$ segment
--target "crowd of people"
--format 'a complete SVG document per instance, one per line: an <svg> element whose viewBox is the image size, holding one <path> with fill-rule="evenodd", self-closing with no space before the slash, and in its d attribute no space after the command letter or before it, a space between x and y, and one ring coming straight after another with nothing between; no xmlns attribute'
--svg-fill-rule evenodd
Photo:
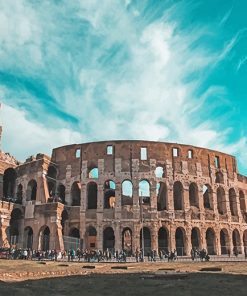
<svg viewBox="0 0 247 296"><path fill-rule="evenodd" d="M134 253L129 252L125 250L120 251L116 250L107 249L103 251L102 250L98 250L74 248L68 248L68 250L56 251L58 250L46 250L46 251L26 249L21 249L13 246L9 248L0 248L0 258L12 259L35 260L51 260L55 261L59 260L66 261L73 261L96 262L105 262L109 261L116 262L126 262L128 257L132 257L136 262L151 261L149 262L164 261L174 261L178 260L178 253L176 249L172 251L168 251L167 249L161 249L158 251L149 249L144 252L143 249L136 249ZM192 248L190 254L191 260L194 261L198 260L205 261L209 261L210 257L208 253L205 249L200 250L196 248ZM237 258L238 253L235 249L233 253Z"/></svg>

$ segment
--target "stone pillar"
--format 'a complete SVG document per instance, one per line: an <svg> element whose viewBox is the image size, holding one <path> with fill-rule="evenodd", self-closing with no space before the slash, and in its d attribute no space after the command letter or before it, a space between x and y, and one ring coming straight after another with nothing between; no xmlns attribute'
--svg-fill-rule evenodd
<svg viewBox="0 0 247 296"><path fill-rule="evenodd" d="M66 173L65 190L65 201L67 205L71 205L72 201L71 198L70 190L71 192L71 186L70 182L71 176L71 169L72 171L71 165L67 165L66 169Z"/></svg>
<svg viewBox="0 0 247 296"><path fill-rule="evenodd" d="M217 255L221 255L221 250L220 235L220 231L217 227L215 230L215 250Z"/></svg>
<svg viewBox="0 0 247 296"><path fill-rule="evenodd" d="M97 249L102 250L103 250L103 226L102 224L98 224L97 229Z"/></svg>
<svg viewBox="0 0 247 296"><path fill-rule="evenodd" d="M154 225L153 226L151 229L151 246L152 250L156 250L158 255L158 232L157 227L158 226Z"/></svg>
<svg viewBox="0 0 247 296"><path fill-rule="evenodd" d="M186 228L185 229L185 247L184 245L185 249L184 252L186 256L190 255L190 252L192 248L191 234L192 228L190 227Z"/></svg>
<svg viewBox="0 0 247 296"><path fill-rule="evenodd" d="M175 240L176 226L173 224L171 224L170 227L170 251L174 251L172 250L176 249L176 238Z"/></svg>
<svg viewBox="0 0 247 296"><path fill-rule="evenodd" d="M119 252L122 248L122 240L121 233L120 224L119 226L120 221L117 221L115 224L114 230L115 238L115 250L119 250Z"/></svg>

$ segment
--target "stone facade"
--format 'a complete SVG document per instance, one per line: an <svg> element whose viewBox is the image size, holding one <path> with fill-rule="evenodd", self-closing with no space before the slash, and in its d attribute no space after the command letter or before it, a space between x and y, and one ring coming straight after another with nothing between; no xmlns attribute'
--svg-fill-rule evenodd
<svg viewBox="0 0 247 296"><path fill-rule="evenodd" d="M243 254L247 249L247 177L238 174L236 159L232 156L217 151L181 144L144 141L107 141L100 142L70 145L53 149L51 157L41 154L30 158L21 164L12 159L12 162L4 161L4 155L0 158L1 190L0 216L1 220L1 245L15 244L21 247L29 247L35 249L63 249L76 244L82 248L104 249L108 248L118 250L123 248L131 252L141 248L143 244L145 252L151 249L177 250L179 255L189 255L192 247L207 249L210 254L228 254L237 251Z"/></svg>

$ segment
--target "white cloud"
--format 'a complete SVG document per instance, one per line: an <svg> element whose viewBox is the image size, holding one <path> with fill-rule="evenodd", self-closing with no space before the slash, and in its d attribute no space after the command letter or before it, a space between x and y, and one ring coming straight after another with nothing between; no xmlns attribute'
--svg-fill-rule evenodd
<svg viewBox="0 0 247 296"><path fill-rule="evenodd" d="M55 129L49 129L44 126L40 124L36 124L27 120L23 111L19 110L7 105L3 105L1 111L2 115L3 129L3 135L2 139L3 143L3 150L6 150L18 159L23 161L27 157L31 155L35 155L38 153L45 153L51 155L52 148L53 148L73 143L79 143L83 141L82 135L76 132L70 130L66 128Z"/></svg>
<svg viewBox="0 0 247 296"><path fill-rule="evenodd" d="M237 43L243 32L239 32L219 51L197 45L207 32L213 35L212 28L196 27L192 30L186 31L178 27L177 22L173 17L176 6L164 12L163 16L153 21L142 18L142 10L129 0L121 1L110 0L100 3L96 0L76 1L74 11L72 1L64 2L62 7L46 2L31 6L29 1L9 0L16 5L12 11L7 1L0 4L0 36L5 45L0 48L0 60L13 65L24 65L26 70L36 77L45 80L50 93L56 94L57 105L79 119L82 135L70 129L59 126L57 129L47 128L45 122L37 123L28 121L25 113L8 106L4 110L5 147L14 154L21 155L25 153L48 152L52 147L75 142L109 139L140 139L174 141L212 148L220 148L227 152L242 155L241 150L247 146L245 141L238 141L232 145L227 145L228 127L222 128L223 122L217 123L203 115L225 100L226 88L212 84L199 97L194 94L201 85L208 72L226 57ZM12 126L10 118L17 118L18 124ZM221 21L223 25L230 15L230 10ZM207 103L210 96L216 96L216 101ZM18 57L9 62L8 58L13 55ZM69 18L71 10L73 14L73 19ZM83 29L87 30L85 35L81 34ZM58 16L63 17L59 22ZM51 71L54 76L50 79Z"/></svg>

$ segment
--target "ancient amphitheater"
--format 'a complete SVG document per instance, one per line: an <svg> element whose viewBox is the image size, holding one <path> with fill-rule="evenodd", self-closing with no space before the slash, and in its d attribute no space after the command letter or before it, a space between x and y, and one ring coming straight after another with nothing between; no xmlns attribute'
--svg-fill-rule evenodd
<svg viewBox="0 0 247 296"><path fill-rule="evenodd" d="M0 184L1 200L0 205L1 227L1 238L0 245L6 246L13 245L35 249L54 249L61 250L75 244L81 248L127 250L133 252L144 244L145 253L150 249L177 250L179 255L189 255L192 247L205 248L211 254L231 254L236 250L243 254L247 249L247 178L239 174L235 157L220 152L192 146L169 143L145 141L106 141L65 146L53 149L51 157L41 154L29 158L23 163L18 162L8 154L1 152L0 158L1 180Z"/></svg>

